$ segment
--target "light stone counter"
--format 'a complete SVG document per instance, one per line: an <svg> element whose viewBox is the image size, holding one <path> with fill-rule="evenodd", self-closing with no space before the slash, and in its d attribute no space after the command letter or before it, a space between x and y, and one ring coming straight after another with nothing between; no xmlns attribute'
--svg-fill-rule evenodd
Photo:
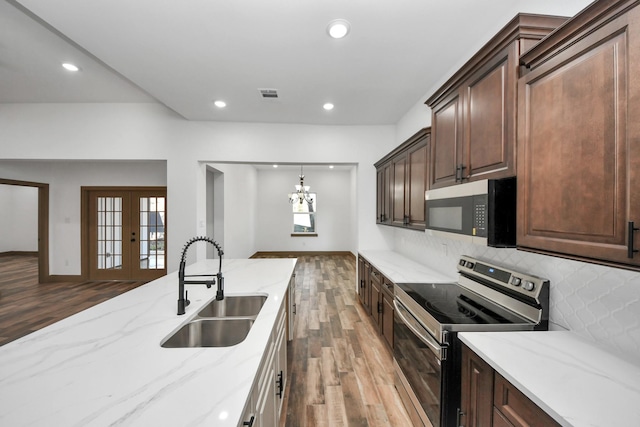
<svg viewBox="0 0 640 427"><path fill-rule="evenodd" d="M466 332L457 334L460 339L499 373L562 425L581 427L640 426L640 367L622 360L570 332L537 332L488 332L476 333Z"/></svg>
<svg viewBox="0 0 640 427"><path fill-rule="evenodd" d="M360 250L359 253L372 264L378 270L391 281L395 283L448 283L457 282L458 278L458 274L447 274L439 271L431 267L413 261L396 252L379 250Z"/></svg>
<svg viewBox="0 0 640 427"><path fill-rule="evenodd" d="M138 426L237 426L250 391L296 264L296 259L255 259L251 260L224 260L225 295L244 293L265 293L268 297L246 339L238 345L225 348L161 348L159 342L195 314L198 309L215 296L215 287L208 289L202 285L186 285L191 303L185 316L177 316L178 281L177 273L173 273L0 347L0 426L101 426L115 425ZM187 274L217 273L218 263L216 259L201 261L187 267Z"/></svg>

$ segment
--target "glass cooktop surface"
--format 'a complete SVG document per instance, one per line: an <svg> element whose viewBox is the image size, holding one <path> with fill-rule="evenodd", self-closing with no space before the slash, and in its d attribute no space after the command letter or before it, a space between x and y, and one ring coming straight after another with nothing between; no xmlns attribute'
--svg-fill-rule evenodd
<svg viewBox="0 0 640 427"><path fill-rule="evenodd" d="M530 323L525 319L489 300L455 283L435 284L401 284L397 285L442 325L451 324L497 324Z"/></svg>

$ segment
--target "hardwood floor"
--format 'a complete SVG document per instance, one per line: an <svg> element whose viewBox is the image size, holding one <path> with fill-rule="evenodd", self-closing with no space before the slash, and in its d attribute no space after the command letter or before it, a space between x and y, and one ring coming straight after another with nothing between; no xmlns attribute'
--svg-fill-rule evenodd
<svg viewBox="0 0 640 427"><path fill-rule="evenodd" d="M289 363L289 380L285 394L288 398L284 405L280 426L294 427L331 426L412 426L393 383L392 354L374 328L373 323L364 311L355 294L356 264L352 256L337 255L299 256L296 272L296 297L297 309L294 341L289 343L288 351Z"/></svg>
<svg viewBox="0 0 640 427"><path fill-rule="evenodd" d="M0 345L3 345L74 314L143 284L146 282L115 282L109 281L69 283L54 283L38 284L38 256L10 255L0 257Z"/></svg>
<svg viewBox="0 0 640 427"><path fill-rule="evenodd" d="M316 255L312 256L299 256L296 271L296 299L297 309L294 340L288 344L289 371L282 416L280 424L287 427L382 426L412 426L393 383L392 356L357 299L355 291L356 263L351 255ZM37 284L37 259L33 257L0 257L0 346L142 284L141 282L97 282Z"/></svg>

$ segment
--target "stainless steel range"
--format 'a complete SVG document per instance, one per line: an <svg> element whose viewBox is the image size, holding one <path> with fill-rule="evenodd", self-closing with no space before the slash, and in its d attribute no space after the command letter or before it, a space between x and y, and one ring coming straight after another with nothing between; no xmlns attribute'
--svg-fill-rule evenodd
<svg viewBox="0 0 640 427"><path fill-rule="evenodd" d="M546 330L548 325L549 282L544 279L481 261L464 255L458 263L459 278L458 283L432 284L399 284L395 285L394 348L395 383L415 425L441 427L457 426L460 398L461 344L457 337L457 331L505 331Z"/></svg>

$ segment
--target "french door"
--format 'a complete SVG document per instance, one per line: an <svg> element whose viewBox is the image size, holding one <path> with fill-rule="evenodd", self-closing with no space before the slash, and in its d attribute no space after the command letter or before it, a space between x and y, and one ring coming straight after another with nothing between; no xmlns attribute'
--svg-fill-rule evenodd
<svg viewBox="0 0 640 427"><path fill-rule="evenodd" d="M98 189L94 188L86 190L87 227L86 234L87 238L88 274L90 280L150 280L166 275L166 188L110 188Z"/></svg>

